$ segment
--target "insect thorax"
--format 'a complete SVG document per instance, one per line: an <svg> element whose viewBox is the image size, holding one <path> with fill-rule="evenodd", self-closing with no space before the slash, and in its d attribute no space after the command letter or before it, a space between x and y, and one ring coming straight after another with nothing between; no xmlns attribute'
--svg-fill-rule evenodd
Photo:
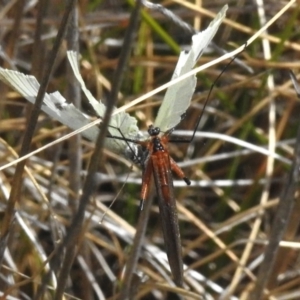
<svg viewBox="0 0 300 300"><path fill-rule="evenodd" d="M153 137L152 140L153 148L153 152L164 151L165 149L165 148L161 141L161 138L160 138L156 136L157 137Z"/></svg>

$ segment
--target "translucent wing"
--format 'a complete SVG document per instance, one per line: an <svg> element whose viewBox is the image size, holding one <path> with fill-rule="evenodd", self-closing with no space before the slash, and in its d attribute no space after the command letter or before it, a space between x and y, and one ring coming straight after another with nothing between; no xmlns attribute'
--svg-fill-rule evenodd
<svg viewBox="0 0 300 300"><path fill-rule="evenodd" d="M66 99L57 91L49 94L46 92L41 109L47 114L56 120L74 130L82 127L90 123L90 119L87 117L71 103L67 103ZM0 68L0 80L18 92L31 103L35 103L40 85L35 77L11 70ZM137 120L125 113L121 113L112 117L111 125L120 128L124 136L128 138L135 138L139 133L136 124ZM105 111L105 107L102 103L97 101L86 88L78 70L78 74L75 74L80 83L83 90L97 114L101 117ZM128 150L128 144L126 141L113 139L106 139L106 147L116 152L119 152L123 154ZM99 127L93 127L82 132L83 136L92 141L95 141L99 133ZM120 131L110 128L110 134L116 136L122 136ZM73 64L73 71L74 69L74 62Z"/></svg>
<svg viewBox="0 0 300 300"><path fill-rule="evenodd" d="M67 56L70 64L73 70L74 74L76 78L80 84L82 90L96 113L99 117L103 117L105 112L106 107L105 106L101 101L97 101L88 89L87 89L85 84L80 73L78 65L78 56L77 52L73 51L67 51Z"/></svg>
<svg viewBox="0 0 300 300"><path fill-rule="evenodd" d="M70 128L75 130L83 126L88 124L90 120L72 104L67 103L64 97L58 92L48 94L47 92L45 95L42 106L42 110L47 114ZM19 72L0 68L0 80L18 92L31 103L35 103L35 100L40 86L37 80L34 76L30 76ZM94 127L87 130L82 133L84 136L90 140L95 140L99 131L96 127Z"/></svg>
<svg viewBox="0 0 300 300"><path fill-rule="evenodd" d="M162 132L168 131L175 127L181 120L181 118L190 105L191 99L196 86L196 76L193 75L168 88L153 126L160 128ZM195 65L197 61L216 33L225 16L228 7L226 4L215 18L209 25L207 29L194 35L192 38L192 45L190 51L182 51L179 57L179 59L172 77L174 79L190 71Z"/></svg>
<svg viewBox="0 0 300 300"><path fill-rule="evenodd" d="M109 131L112 136L129 138L134 139L139 135L139 131L137 125L137 121L135 118L124 112L119 113L111 117L110 125L116 128L109 127ZM90 92L86 87L79 70L78 63L78 54L73 51L68 51L67 55L75 76L80 84L81 88L84 93L98 116L102 118L104 115L106 107L102 102L95 99ZM127 141L111 138L108 142L115 151L119 152L123 152L128 145ZM114 129L119 128L120 130Z"/></svg>

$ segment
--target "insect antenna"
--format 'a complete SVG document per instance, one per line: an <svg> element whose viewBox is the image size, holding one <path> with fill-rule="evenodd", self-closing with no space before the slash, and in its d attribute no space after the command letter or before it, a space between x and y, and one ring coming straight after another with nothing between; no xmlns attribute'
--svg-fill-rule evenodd
<svg viewBox="0 0 300 300"><path fill-rule="evenodd" d="M211 85L206 99L203 106L202 110L197 120L195 128L193 133L190 139L169 139L169 142L176 143L190 143L192 142L194 138L201 120L205 111L205 109L210 99L210 94L211 96L212 91L215 86L217 82L228 68L236 58L238 56L234 56L230 61L223 69L219 74L216 79ZM182 116L182 120L185 117L186 113L185 112ZM174 129L170 131L172 132Z"/></svg>
<svg viewBox="0 0 300 300"><path fill-rule="evenodd" d="M105 137L110 138L124 141L125 142L126 142L128 149L125 149L125 156L126 156L132 160L135 163L139 165L142 165L143 160L140 152L138 147L133 147L133 145L129 143L138 144L139 144L139 140L125 137L125 136L119 127L116 127L112 125L110 125L108 126L116 130L120 133L121 136L115 136L110 134ZM133 156L131 156L127 153L130 151L132 155Z"/></svg>
<svg viewBox="0 0 300 300"><path fill-rule="evenodd" d="M126 138L120 129L111 125L108 126L112 128L113 128L117 130L118 130L121 135L122 136L115 136L110 134L105 137L109 138L116 139L118 140L122 140L125 141L128 145L130 148L130 142L133 143L138 143L138 141L134 139Z"/></svg>
<svg viewBox="0 0 300 300"><path fill-rule="evenodd" d="M122 186L114 198L109 206L107 207L106 208L99 222L99 224L102 224L105 217L107 213L111 208L120 195L124 188L128 179L129 175L129 172L126 177L125 181L122 185ZM131 167L131 172L132 170L132 165Z"/></svg>
<svg viewBox="0 0 300 300"><path fill-rule="evenodd" d="M129 158L135 163L139 165L141 165L142 169L144 169L144 164L147 154L144 154L143 156L143 151L138 147L134 148L132 144L130 143L139 144L139 141L134 139L126 138L122 132L120 128L110 125L108 126L116 130L120 133L121 136L118 136L108 135L107 138L112 138L125 141L129 150L131 151L132 156L130 157ZM141 199L139 208L141 209L139 210L143 210L144 204L144 203L143 199Z"/></svg>

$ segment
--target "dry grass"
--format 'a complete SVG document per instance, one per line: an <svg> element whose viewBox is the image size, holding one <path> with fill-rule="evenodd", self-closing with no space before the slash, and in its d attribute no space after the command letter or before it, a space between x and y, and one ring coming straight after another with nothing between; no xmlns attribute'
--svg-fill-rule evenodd
<svg viewBox="0 0 300 300"><path fill-rule="evenodd" d="M159 213L154 195L142 250L132 280L129 299L175 299L173 291L188 299L300 299L299 252L299 202L296 146L300 107L287 70L292 69L297 75L299 67L299 7L295 4L270 27L267 32L246 48L226 70L214 88L194 141L190 145L172 144L170 151L192 181L192 187L187 187L180 180L175 180L184 262L187 268L184 279L184 289L175 288L164 253ZM24 171L13 166L1 171L1 265L0 290L14 299L59 299L54 290L63 289L65 299L117 299L124 281L124 269L134 245L134 236L140 214L139 207L141 170L119 156L106 150L100 158L101 164L91 163L97 171L96 188L84 186L95 143L75 137L32 156L27 162ZM80 101L79 93L67 69L66 48L77 48L76 27L61 44L58 51L51 50L66 7L58 2L51 1L43 13L33 0L28 7L21 0L8 2L0 7L1 66L34 75L41 81L49 64L51 51L55 59L48 89L49 93L58 90L88 114L92 111L85 98ZM130 6L110 1L99 4L95 1L81 1L79 8L81 72L88 87L96 98L106 101L110 92L125 31L128 25ZM167 82L170 78L178 56L179 45L189 44L190 35L158 13L144 9L129 64L125 70L117 107L122 106ZM30 125L28 103L15 92L1 84L1 103L0 139L1 165L7 164L19 155L24 135L28 143L31 139L25 130L33 135L30 150L38 149L66 134L68 130L44 114L40 114L34 132ZM227 17L214 40L217 45L228 52L243 44L288 2L267 0L259 10L252 1L230 1ZM187 116L178 127L181 135L188 136L194 128L210 86L227 64L228 60L199 73L197 90ZM224 3L204 1L195 5L175 0L163 4L195 28L206 28L209 12L218 12ZM138 119L141 131L154 121L164 91L127 110ZM90 189L93 193L85 207L85 212L70 249L77 255L73 264L70 259L68 270L68 252L63 257L63 243L66 231L74 226L73 216L77 214L78 204ZM200 66L220 56L214 49L199 60ZM36 22L37 15L44 13L41 27ZM116 199L112 209L106 209ZM46 0L39 2L46 7ZM246 67L253 69L251 74ZM27 152L23 145L23 154Z"/></svg>

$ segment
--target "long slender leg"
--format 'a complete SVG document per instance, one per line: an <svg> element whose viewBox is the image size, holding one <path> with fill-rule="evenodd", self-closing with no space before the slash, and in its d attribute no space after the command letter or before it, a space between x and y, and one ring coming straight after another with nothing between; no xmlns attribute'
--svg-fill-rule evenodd
<svg viewBox="0 0 300 300"><path fill-rule="evenodd" d="M170 163L171 169L179 178L184 180L188 186L189 185L191 184L191 181L187 178L182 170L172 158L170 156Z"/></svg>
<svg viewBox="0 0 300 300"><path fill-rule="evenodd" d="M151 178L153 171L152 160L151 155L146 163L145 168L143 172L142 180L141 195L141 199L140 208L142 211L144 203L144 202L147 198L149 194L150 188Z"/></svg>

